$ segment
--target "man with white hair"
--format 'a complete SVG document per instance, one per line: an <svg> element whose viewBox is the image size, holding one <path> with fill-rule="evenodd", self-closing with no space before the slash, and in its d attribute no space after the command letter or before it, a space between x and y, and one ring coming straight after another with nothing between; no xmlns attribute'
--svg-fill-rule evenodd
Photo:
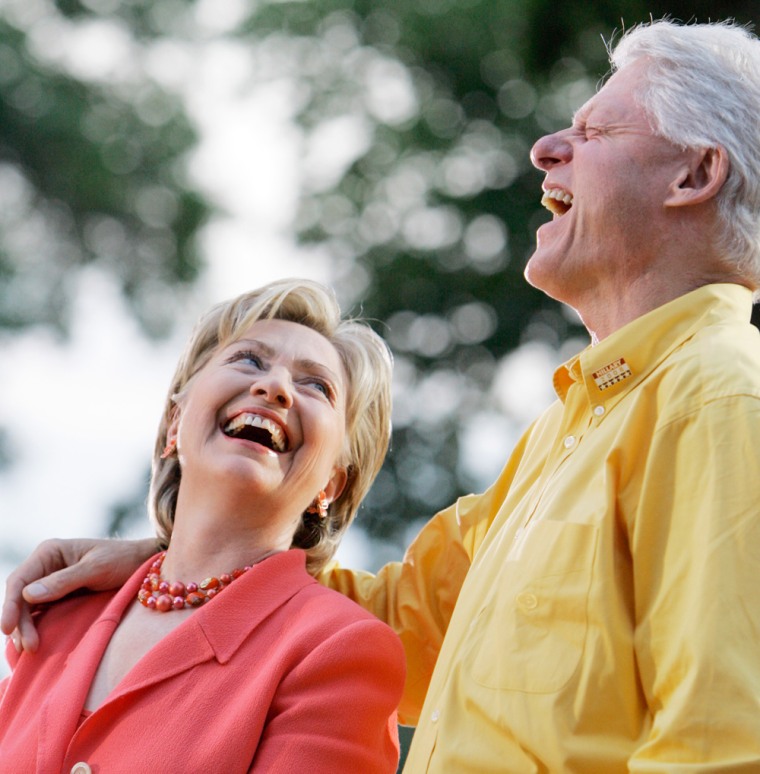
<svg viewBox="0 0 760 774"><path fill-rule="evenodd" d="M418 727L406 766L410 772L760 772L760 473L760 335L749 323L754 292L760 288L760 40L731 24L679 25L663 21L634 28L610 52L615 74L576 114L571 127L540 139L531 150L533 163L544 172L544 202L554 217L541 228L525 273L529 282L577 311L592 336L592 345L556 370L553 382L559 399L527 430L495 484L486 493L463 498L427 523L402 560L374 576L335 568L326 580L394 626L407 650L409 678L400 716ZM50 556L31 558L13 577L4 621L6 632L18 619L17 599L23 584L56 567ZM53 597L85 577L81 567L44 579Z"/></svg>

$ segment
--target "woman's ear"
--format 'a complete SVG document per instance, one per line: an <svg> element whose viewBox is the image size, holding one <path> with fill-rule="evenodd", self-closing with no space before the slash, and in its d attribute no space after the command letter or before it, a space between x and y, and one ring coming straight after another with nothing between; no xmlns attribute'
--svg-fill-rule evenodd
<svg viewBox="0 0 760 774"><path fill-rule="evenodd" d="M328 501L331 503L337 499L342 493L347 483L348 479L347 469L343 467L335 467L331 476L324 489L324 491Z"/></svg>
<svg viewBox="0 0 760 774"><path fill-rule="evenodd" d="M688 159L677 178L672 183L665 201L665 206L674 207L693 205L703 203L716 196L721 189L728 175L729 169L729 161L727 152L721 145L710 148L695 149L688 154Z"/></svg>
<svg viewBox="0 0 760 774"><path fill-rule="evenodd" d="M166 458L175 454L177 449L178 429L179 429L180 409L178 403L174 401L171 409L169 422L166 433L166 445L161 458Z"/></svg>

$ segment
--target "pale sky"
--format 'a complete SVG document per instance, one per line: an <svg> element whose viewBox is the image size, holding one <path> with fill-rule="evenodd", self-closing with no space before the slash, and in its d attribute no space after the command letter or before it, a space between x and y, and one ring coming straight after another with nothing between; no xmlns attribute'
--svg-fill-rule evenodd
<svg viewBox="0 0 760 774"><path fill-rule="evenodd" d="M46 538L104 535L110 505L135 493L146 474L165 391L176 360L194 319L213 303L280 277L302 276L330 283L330 263L327 256L297 248L291 233L299 187L305 174L328 181L363 148L362 127L348 121L335 123L309 148L293 121L293 91L285 81L251 84L249 55L244 48L205 40L189 52L170 40L155 51L149 63L168 85L184 91L189 114L200 130L201 140L188 165L193 181L223 212L204 228L200 243L208 265L193 295L192 306L171 340L158 343L144 339L110 278L94 269L81 274L70 341L63 345L43 330L0 339L0 425L8 430L14 465L0 475L0 583L18 560ZM88 78L119 79L133 59L129 41L120 30L97 24L75 31L45 22L36 31L36 45L59 64ZM506 357L498 384L501 408L529 420L551 400L550 376L557 354L537 344ZM486 484L495 476L516 439L516 423L495 412L474 417L461 442ZM353 526L337 555L348 566L366 567L389 548L370 544L359 526ZM211 0L197 5L201 16L207 10L217 26L231 25L244 7L238 0ZM3 13L42 14L43 0L10 0ZM151 534L147 518L134 534ZM400 93L399 106L409 99ZM0 659L0 677L6 666Z"/></svg>
<svg viewBox="0 0 760 774"><path fill-rule="evenodd" d="M288 92L268 85L240 90L235 68L224 67L236 53L211 45L202 57L193 57L194 86L188 106L202 137L189 165L193 180L223 212L204 229L200 243L208 265L194 295L194 305L170 341L150 342L140 334L111 278L93 269L83 273L77 290L70 342L63 345L43 330L0 339L0 425L7 429L14 465L0 475L0 583L16 561L46 537L94 536L104 534L110 505L137 492L146 474L166 387L193 320L211 304L277 278L299 276L328 282L329 261L297 249L288 230L296 205L300 135L292 123ZM368 546L359 534L346 540L347 560L356 565L366 565ZM136 534L151 534L147 519ZM113 36L103 39L119 55ZM96 69L91 47L86 65Z"/></svg>

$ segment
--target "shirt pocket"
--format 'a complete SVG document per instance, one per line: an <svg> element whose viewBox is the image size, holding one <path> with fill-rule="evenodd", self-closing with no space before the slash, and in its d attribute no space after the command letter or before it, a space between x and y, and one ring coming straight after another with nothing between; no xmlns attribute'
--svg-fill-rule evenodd
<svg viewBox="0 0 760 774"><path fill-rule="evenodd" d="M539 520L529 524L514 543L506 559L497 564L497 576L484 605L471 628L471 647L468 659L474 681L487 688L535 693L550 693L558 691L569 681L580 663L587 634L589 593L596 549L598 531L595 525Z"/></svg>

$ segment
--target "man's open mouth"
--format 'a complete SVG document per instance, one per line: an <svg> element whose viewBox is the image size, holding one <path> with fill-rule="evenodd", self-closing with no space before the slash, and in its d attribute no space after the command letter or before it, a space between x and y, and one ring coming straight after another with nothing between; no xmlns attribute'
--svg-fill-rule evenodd
<svg viewBox="0 0 760 774"><path fill-rule="evenodd" d="M572 207L573 199L572 195L560 189L552 188L544 192L541 202L542 205L555 215L562 216Z"/></svg>

